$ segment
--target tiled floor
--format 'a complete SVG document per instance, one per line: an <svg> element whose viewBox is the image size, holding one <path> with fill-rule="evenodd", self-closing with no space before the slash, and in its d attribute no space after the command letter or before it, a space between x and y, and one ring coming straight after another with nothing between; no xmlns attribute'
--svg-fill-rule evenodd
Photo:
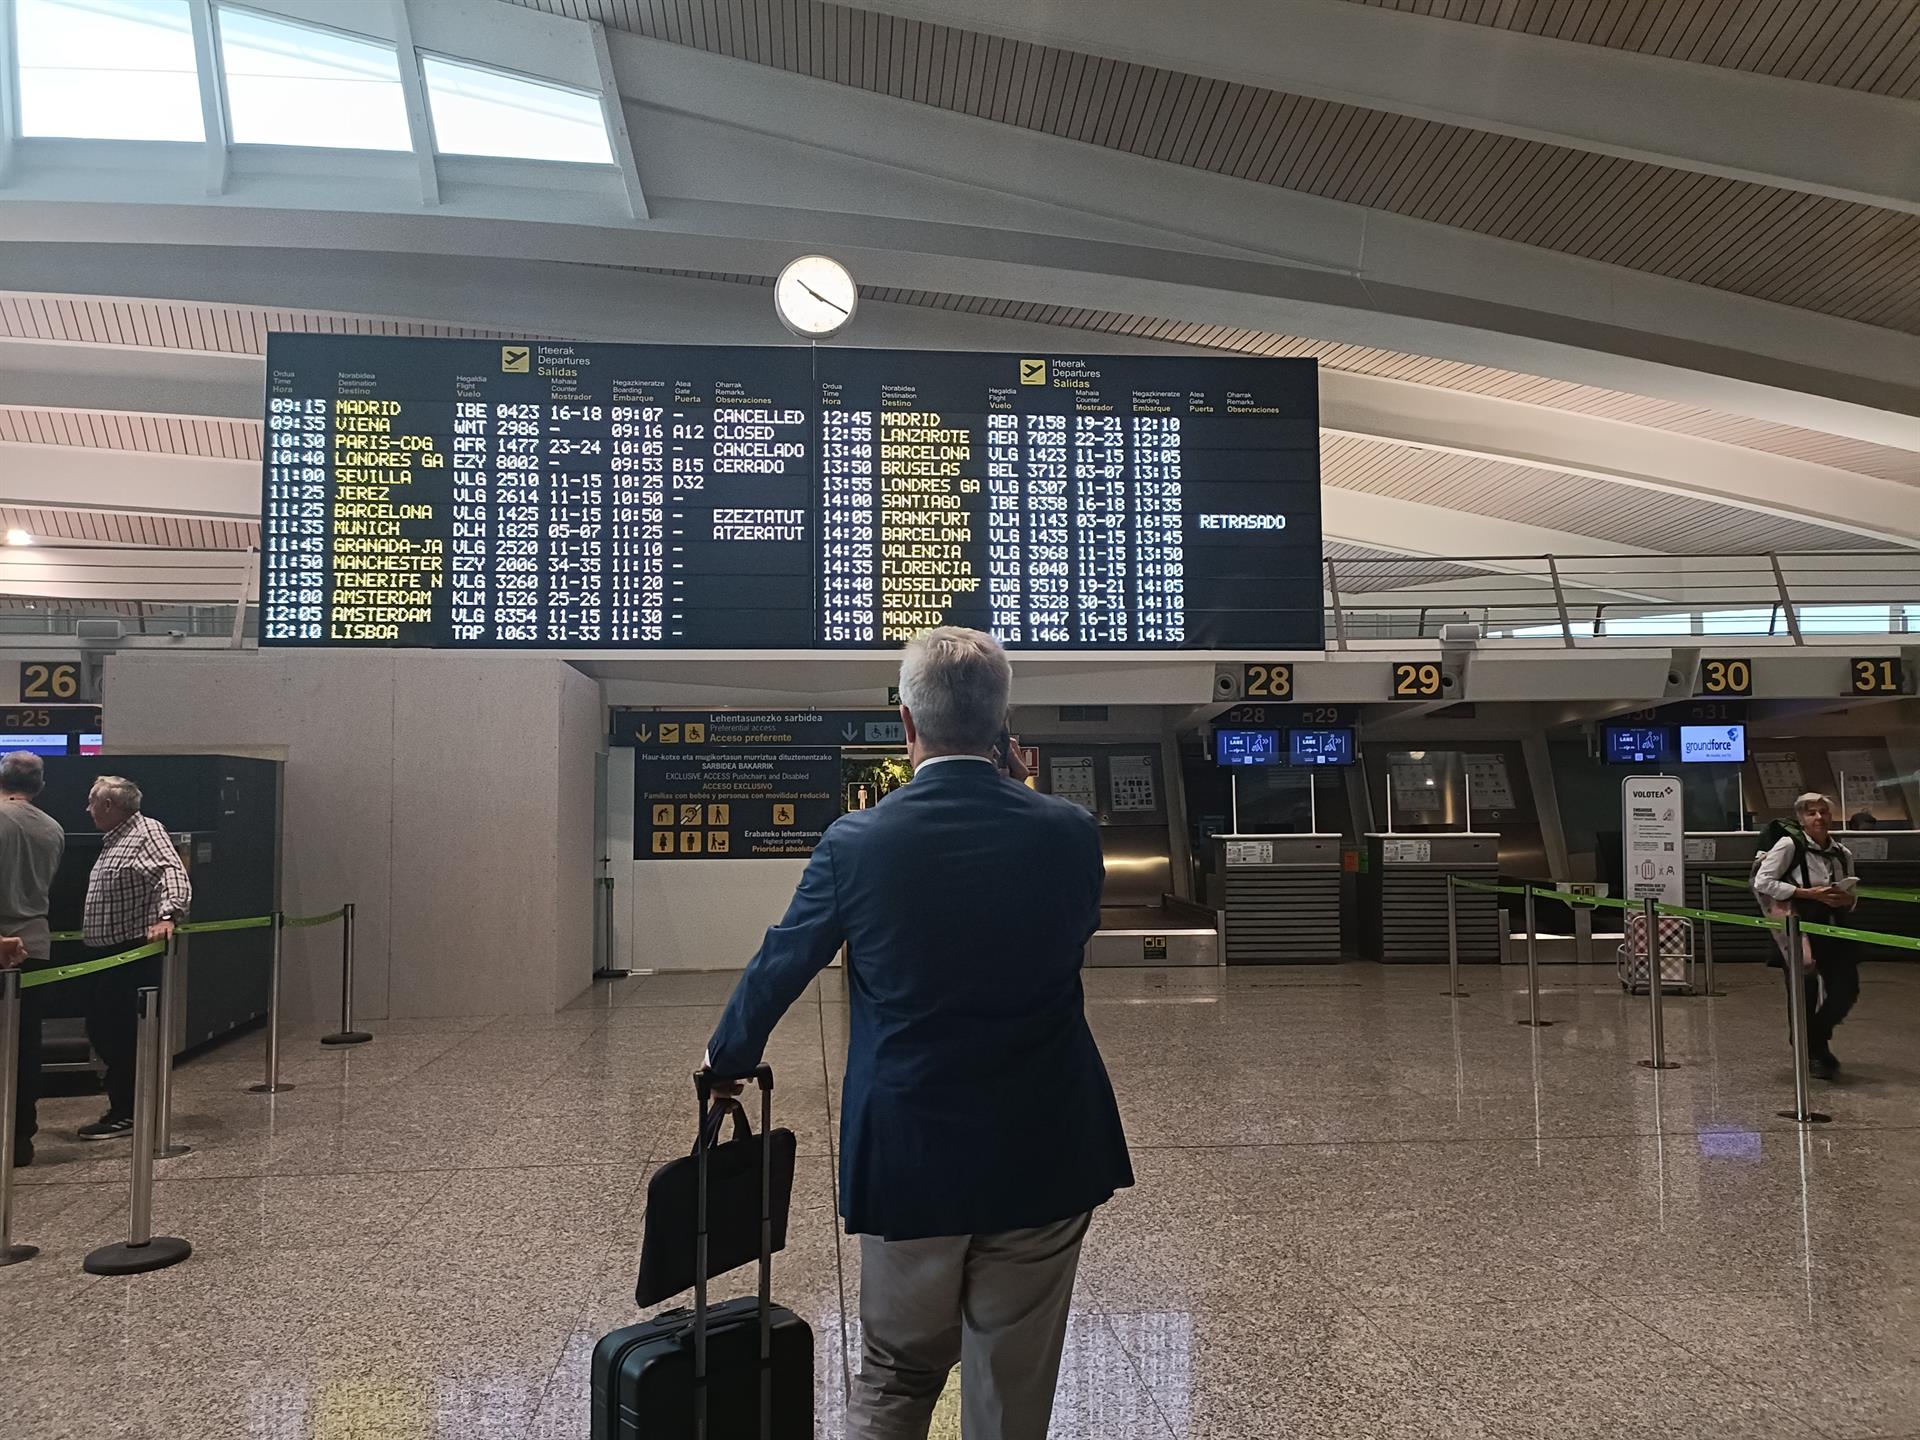
<svg viewBox="0 0 1920 1440"><path fill-rule="evenodd" d="M1802 1133L1775 1114L1791 1097L1777 980L1760 969L1722 967L1727 996L1668 1003L1669 1073L1642 1070L1647 1016L1596 972L1548 971L1550 1029L1527 1030L1514 975L1469 971L1470 999L1448 1002L1438 970L1369 967L1091 973L1089 1010L1121 1096L1141 1182L1098 1215L1086 1249L1053 1432L1056 1437L1635 1437L1920 1437L1920 966L1874 965L1859 1012L1837 1041L1849 1079L1816 1091L1835 1123ZM288 1094L254 1096L259 1038L227 1046L178 1072L176 1130L195 1150L159 1166L157 1228L195 1243L188 1263L151 1276L94 1280L79 1269L86 1249L124 1234L127 1150L62 1139L98 1111L97 1099L50 1102L40 1163L21 1174L16 1235L44 1253L0 1273L0 1435L12 1440L216 1440L226 1436L473 1440L585 1436L587 1365L596 1335L635 1316L631 1295L647 1170L691 1143L688 1080L731 977L683 974L619 981L551 1019L392 1022L358 1050L289 1042ZM775 1038L777 1117L799 1133L798 1208L776 1291L816 1329L819 1434L840 1434L848 1347L857 1345L857 1251L835 1225L831 1160L846 1012L836 978L794 1011ZM949 1403L935 1433L956 1434Z"/></svg>

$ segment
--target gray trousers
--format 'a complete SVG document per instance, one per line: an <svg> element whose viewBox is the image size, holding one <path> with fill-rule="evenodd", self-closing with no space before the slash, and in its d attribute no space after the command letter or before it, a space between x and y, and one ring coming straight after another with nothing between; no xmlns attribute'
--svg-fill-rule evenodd
<svg viewBox="0 0 1920 1440"><path fill-rule="evenodd" d="M924 1440L950 1370L960 1363L963 1440L1046 1440L1079 1254L1091 1215L1079 1215L1050 1226L1002 1233L897 1241L862 1235L860 1297L863 1347L850 1398L848 1440Z"/></svg>

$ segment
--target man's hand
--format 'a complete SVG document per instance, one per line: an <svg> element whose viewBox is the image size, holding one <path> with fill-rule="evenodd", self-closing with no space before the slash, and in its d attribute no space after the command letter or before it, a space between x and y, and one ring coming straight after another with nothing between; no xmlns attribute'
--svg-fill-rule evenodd
<svg viewBox="0 0 1920 1440"><path fill-rule="evenodd" d="M1023 782L1034 773L1026 765L1017 736L1010 735L1006 756L1006 772L1012 780Z"/></svg>
<svg viewBox="0 0 1920 1440"><path fill-rule="evenodd" d="M14 937L0 937L0 969L10 969L20 967L28 956L24 940Z"/></svg>
<svg viewBox="0 0 1920 1440"><path fill-rule="evenodd" d="M174 922L169 919L163 919L148 927L146 937L149 942L166 941L174 935L175 929Z"/></svg>

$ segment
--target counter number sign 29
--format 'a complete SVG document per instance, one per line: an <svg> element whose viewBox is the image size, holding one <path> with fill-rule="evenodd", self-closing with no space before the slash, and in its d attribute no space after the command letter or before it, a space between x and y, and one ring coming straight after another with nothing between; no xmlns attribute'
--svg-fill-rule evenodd
<svg viewBox="0 0 1920 1440"><path fill-rule="evenodd" d="M1886 695L1904 693L1904 679L1902 663L1900 657L1880 657L1876 658L1854 658L1850 664L1851 693L1863 695Z"/></svg>
<svg viewBox="0 0 1920 1440"><path fill-rule="evenodd" d="M1443 691L1444 679L1441 665L1433 661L1397 661L1392 663L1392 698L1432 699L1441 697Z"/></svg>
<svg viewBox="0 0 1920 1440"><path fill-rule="evenodd" d="M1243 668L1243 696L1248 699L1286 700L1292 697L1292 665L1285 663L1246 664Z"/></svg>

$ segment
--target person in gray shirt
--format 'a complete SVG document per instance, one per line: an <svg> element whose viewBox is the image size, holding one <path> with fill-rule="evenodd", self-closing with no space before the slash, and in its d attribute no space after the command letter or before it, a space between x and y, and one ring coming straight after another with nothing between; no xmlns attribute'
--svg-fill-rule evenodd
<svg viewBox="0 0 1920 1440"><path fill-rule="evenodd" d="M64 828L33 802L45 784L42 758L29 752L11 752L0 759L0 965L45 963L50 958L49 892L64 851ZM42 989L22 990L15 1131L12 1138L15 1166L31 1164L41 1080Z"/></svg>

